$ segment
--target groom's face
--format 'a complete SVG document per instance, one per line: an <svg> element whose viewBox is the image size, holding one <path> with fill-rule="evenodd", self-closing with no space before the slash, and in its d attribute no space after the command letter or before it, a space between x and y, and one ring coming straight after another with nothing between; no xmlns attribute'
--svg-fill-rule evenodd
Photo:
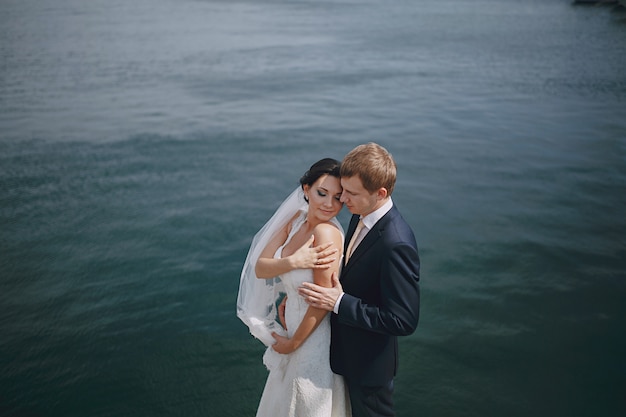
<svg viewBox="0 0 626 417"><path fill-rule="evenodd" d="M361 179L357 175L352 177L341 177L341 183L343 190L341 200L353 215L354 214L365 216L369 214L378 208L380 200L377 193L371 193L364 188Z"/></svg>

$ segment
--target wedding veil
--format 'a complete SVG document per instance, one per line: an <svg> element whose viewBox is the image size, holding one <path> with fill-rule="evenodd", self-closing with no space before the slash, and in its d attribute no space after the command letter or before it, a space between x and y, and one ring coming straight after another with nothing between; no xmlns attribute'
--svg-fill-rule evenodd
<svg viewBox="0 0 626 417"><path fill-rule="evenodd" d="M268 279L258 279L255 273L255 266L260 254L272 237L280 230L299 212L308 210L308 206L305 200L302 189L299 185L279 207L275 213L253 238L252 242L241 273L239 290L237 302L237 315L248 327L252 335L269 347L276 342L270 333L275 332L284 335L284 331L276 320L277 314L276 304L281 292L285 292L279 277Z"/></svg>

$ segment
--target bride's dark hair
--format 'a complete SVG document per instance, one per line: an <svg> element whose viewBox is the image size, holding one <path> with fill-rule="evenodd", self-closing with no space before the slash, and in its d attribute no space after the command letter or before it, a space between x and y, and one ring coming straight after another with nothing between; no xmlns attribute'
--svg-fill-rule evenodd
<svg viewBox="0 0 626 417"><path fill-rule="evenodd" d="M335 177L340 179L340 167L341 163L335 159L329 158L324 158L313 164L305 174L300 178L300 182L301 186L307 185L311 186L323 175L327 174ZM305 197L305 200L309 201Z"/></svg>

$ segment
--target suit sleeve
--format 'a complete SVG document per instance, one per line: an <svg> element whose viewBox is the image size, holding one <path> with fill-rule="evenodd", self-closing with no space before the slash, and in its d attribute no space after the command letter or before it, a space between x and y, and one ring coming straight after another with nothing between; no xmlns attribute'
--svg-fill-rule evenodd
<svg viewBox="0 0 626 417"><path fill-rule="evenodd" d="M418 324L420 301L419 276L419 259L417 250L414 246L404 243L397 243L382 255L379 282L380 300L378 305L367 304L358 298L346 293L341 300L338 317L339 321L344 324L383 334L399 336L409 335L414 332Z"/></svg>

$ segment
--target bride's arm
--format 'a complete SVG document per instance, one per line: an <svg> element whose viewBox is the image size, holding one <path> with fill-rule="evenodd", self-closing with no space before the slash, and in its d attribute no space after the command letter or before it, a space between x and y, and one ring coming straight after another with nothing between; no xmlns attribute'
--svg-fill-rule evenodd
<svg viewBox="0 0 626 417"><path fill-rule="evenodd" d="M291 255L283 258L274 258L275 251L286 241L288 235L289 225L270 241L261 253L259 258L255 266L255 272L257 277L267 279L272 278L296 269L328 270L334 263L336 259L336 248L332 246L334 242L320 242L319 238L315 238L315 232L309 240ZM314 241L322 243L319 246L311 247Z"/></svg>
<svg viewBox="0 0 626 417"><path fill-rule="evenodd" d="M277 341L272 347L278 352L284 354L293 352L300 347L319 325L328 312L325 310L309 306L302 320L294 334L290 339L275 334L274 336ZM332 287L332 273L338 271L339 265L339 261L342 249L342 239L341 232L334 226L327 224L321 224L316 227L314 231L315 240L319 242L332 243L331 248L336 249L339 256L330 264L330 268L322 270L313 270L313 276L315 284L326 287Z"/></svg>

